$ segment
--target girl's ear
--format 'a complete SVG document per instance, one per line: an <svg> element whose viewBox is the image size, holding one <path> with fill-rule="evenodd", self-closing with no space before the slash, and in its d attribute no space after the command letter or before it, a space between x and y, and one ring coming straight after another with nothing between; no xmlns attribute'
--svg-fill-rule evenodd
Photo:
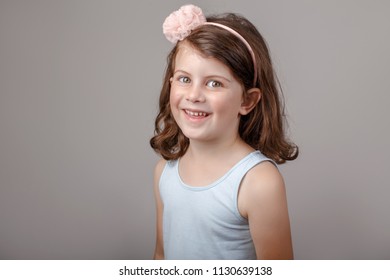
<svg viewBox="0 0 390 280"><path fill-rule="evenodd" d="M261 92L259 88L253 88L249 90L248 90L246 94L244 94L241 106L240 111L239 110L240 115L246 115L251 112L253 108L257 105L261 98Z"/></svg>

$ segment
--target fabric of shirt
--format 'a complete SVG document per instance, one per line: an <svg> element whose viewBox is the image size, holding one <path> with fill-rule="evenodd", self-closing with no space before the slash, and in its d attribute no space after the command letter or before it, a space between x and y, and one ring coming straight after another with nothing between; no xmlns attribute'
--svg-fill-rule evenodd
<svg viewBox="0 0 390 280"><path fill-rule="evenodd" d="M251 153L237 163L223 176L208 186L196 187L190 186L184 183L179 174L179 160L168 161L165 166L160 179L159 186L160 194L163 204L163 241L165 259L256 259L256 254L249 228L248 220L239 213L237 200L240 183L247 172L256 165L264 161L272 161L259 152L259 150Z"/></svg>

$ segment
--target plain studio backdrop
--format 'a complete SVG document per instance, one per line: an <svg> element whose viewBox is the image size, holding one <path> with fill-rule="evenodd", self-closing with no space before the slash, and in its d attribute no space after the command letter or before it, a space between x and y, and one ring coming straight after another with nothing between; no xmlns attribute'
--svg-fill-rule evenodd
<svg viewBox="0 0 390 280"><path fill-rule="evenodd" d="M154 250L155 214L152 179L154 165L158 158L148 145L153 132L159 93L168 53L172 46L162 35L162 23L167 15L188 1L170 1L16 0L0 0L0 259L151 259ZM291 138L299 145L301 153L297 160L280 167L286 182L294 248L296 259L390 259L389 117L386 111L390 104L390 35L390 1L304 1L208 1L192 1L204 10L205 14L232 12L243 14L255 24L266 39L284 92Z"/></svg>

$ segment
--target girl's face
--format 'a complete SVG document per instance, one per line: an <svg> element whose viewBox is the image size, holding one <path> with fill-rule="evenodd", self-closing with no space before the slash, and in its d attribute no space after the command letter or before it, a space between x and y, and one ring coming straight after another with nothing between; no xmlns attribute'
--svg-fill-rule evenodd
<svg viewBox="0 0 390 280"><path fill-rule="evenodd" d="M180 44L178 52L176 56L174 74L171 80L170 103L172 113L175 120L186 137L193 141L205 141L212 142L229 141L237 139L240 115L242 108L243 87L235 78L232 74L229 68L216 59L203 57L200 52L193 48L190 44L184 42Z"/></svg>

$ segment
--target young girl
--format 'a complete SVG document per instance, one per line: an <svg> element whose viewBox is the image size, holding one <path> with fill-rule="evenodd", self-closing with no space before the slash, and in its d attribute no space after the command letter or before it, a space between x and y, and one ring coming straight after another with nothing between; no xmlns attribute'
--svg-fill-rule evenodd
<svg viewBox="0 0 390 280"><path fill-rule="evenodd" d="M158 162L155 169L154 187L157 206L157 237L154 259L293 259L293 254L284 182L276 165L297 158L298 148L286 140L283 129L283 114L270 57L265 41L253 25L243 17L233 14L205 18L200 8L192 5L186 5L170 15L163 24L164 35L175 45L168 57L168 63L159 103L159 112L155 124L155 136L150 140L151 145L164 159Z"/></svg>

